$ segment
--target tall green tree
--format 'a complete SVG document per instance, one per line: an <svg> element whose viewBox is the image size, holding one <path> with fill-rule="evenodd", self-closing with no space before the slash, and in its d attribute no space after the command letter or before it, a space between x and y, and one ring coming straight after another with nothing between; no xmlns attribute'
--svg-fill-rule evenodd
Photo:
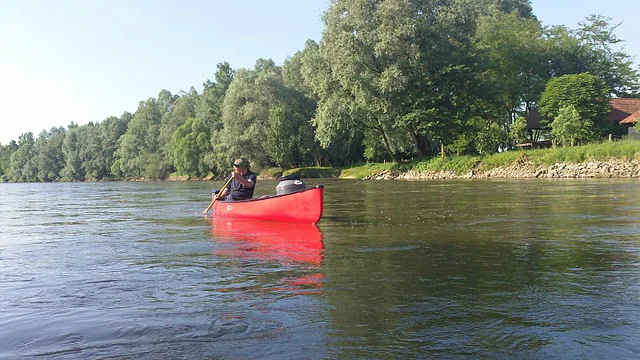
<svg viewBox="0 0 640 360"><path fill-rule="evenodd" d="M214 81L208 80L203 83L203 92L196 105L196 118L201 119L203 123L210 131L213 137L218 138L219 132L223 129L222 114L223 103L227 92L235 76L235 72L227 62L217 63L217 70L214 76ZM227 164L220 167L220 159L225 158L218 150L216 145L212 144L211 150L205 154L205 162L210 169L215 173L219 173L228 167Z"/></svg>
<svg viewBox="0 0 640 360"><path fill-rule="evenodd" d="M18 145L13 139L8 144L4 146L0 145L0 181L5 182L12 180L11 171L11 155L18 149Z"/></svg>
<svg viewBox="0 0 640 360"><path fill-rule="evenodd" d="M160 150L158 138L159 138L161 121L162 116L157 102L153 97L148 100L141 102L128 127L127 132L120 138L120 147L117 153L117 159L111 169L113 173L124 178L133 179L145 178L150 179L160 179L166 177L168 170L161 167Z"/></svg>
<svg viewBox="0 0 640 360"><path fill-rule="evenodd" d="M221 119L222 117L222 108L225 96L228 89L233 80L235 72L228 62L217 63L217 70L214 76L214 81L208 80L203 83L203 93L196 106L196 117L204 121L204 124L209 127L212 131L219 131L222 127Z"/></svg>
<svg viewBox="0 0 640 360"><path fill-rule="evenodd" d="M223 129L212 137L212 145L215 151L224 155L220 160L221 164L228 163L234 157L244 155L251 159L254 164L263 167L275 164L273 157L277 150L271 146L276 142L289 142L295 144L296 153L292 154L291 159L301 158L300 150L306 150L300 148L300 131L308 123L312 115L312 106L308 104L308 100L299 92L284 85L282 78L282 69L274 65L272 61L260 59L256 62L255 70L242 69L238 71L225 97L223 112Z"/></svg>
<svg viewBox="0 0 640 360"><path fill-rule="evenodd" d="M58 180L61 178L61 172L64 167L63 151L62 151L64 139L66 135L66 130L62 127L55 127L48 131L42 131L37 139L35 144L37 156L37 171L39 181L48 182Z"/></svg>
<svg viewBox="0 0 640 360"><path fill-rule="evenodd" d="M205 175L209 172L209 168L205 161L205 155L211 151L210 138L210 130L201 119L190 118L174 132L172 142L172 157L178 173L192 176L201 177Z"/></svg>
<svg viewBox="0 0 640 360"><path fill-rule="evenodd" d="M503 12L508 14L514 12L518 14L521 18L527 18L535 20L536 18L533 12L530 0L501 0L497 2L497 4L499 9Z"/></svg>
<svg viewBox="0 0 640 360"><path fill-rule="evenodd" d="M297 83L297 79L287 80L288 77L296 77L285 72L285 79L292 87L297 88L306 93L310 92L315 96L316 106L316 111L312 120L315 137L318 141L323 151L316 154L316 163L323 164L344 165L348 163L361 161L363 154L363 143L365 131L360 118L357 115L357 106L354 98L350 96L332 75L330 65L324 53L320 51L320 47L314 40L308 40L300 56L300 74L303 80L303 84Z"/></svg>
<svg viewBox="0 0 640 360"><path fill-rule="evenodd" d="M546 51L548 71L551 76L560 76L568 74L575 74L587 72L597 76L607 85L611 94L621 97L638 95L640 87L638 69L634 68L632 60L629 55L624 52L623 41L617 38L615 31L619 25L611 25L611 19L597 15L591 15L581 24L579 28L574 30L561 26L555 26L545 29L544 39Z"/></svg>
<svg viewBox="0 0 640 360"><path fill-rule="evenodd" d="M171 172L174 167L174 160L172 156L172 139L175 132L179 127L186 123L189 118L195 117L196 113L196 105L199 99L199 95L196 90L192 87L188 93L183 93L174 103L170 110L164 113L161 122L159 137L159 146L161 150L162 160L162 166L168 168Z"/></svg>
<svg viewBox="0 0 640 360"><path fill-rule="evenodd" d="M69 127L63 143L62 151L64 156L65 164L61 174L64 181L82 181L86 178L82 164L82 161L80 133L81 132L80 128L72 123Z"/></svg>
<svg viewBox="0 0 640 360"><path fill-rule="evenodd" d="M486 70L479 76L486 85L484 93L489 95L497 111L495 115L505 132L509 132L512 123L520 112L531 110L540 96L549 77L545 65L546 61L542 37L542 28L537 20L530 18L522 18L517 12L507 13L495 11L488 15L481 17L478 23L478 27L475 37L475 44L485 62Z"/></svg>
<svg viewBox="0 0 640 360"><path fill-rule="evenodd" d="M157 109L160 113L161 116L170 111L177 100L180 96L172 94L169 90L164 89L159 92L156 102Z"/></svg>
<svg viewBox="0 0 640 360"><path fill-rule="evenodd" d="M593 123L596 136L603 136L612 130L612 124L607 121L606 116L610 110L609 99L609 88L598 76L587 73L565 75L551 79L547 84L545 90L542 94L538 104L541 114L550 119L555 119L559 114L561 109L568 106L572 106L578 111L579 115L583 122L587 121Z"/></svg>
<svg viewBox="0 0 640 360"><path fill-rule="evenodd" d="M576 31L576 35L583 45L588 48L586 63L587 67L587 71L597 76L604 81L612 93L618 96L624 96L630 94L638 94L640 90L639 76L638 69L634 66L632 58L624 52L622 45L623 41L615 35L615 31L620 24L611 24L612 18L596 15L590 15L580 26Z"/></svg>
<svg viewBox="0 0 640 360"><path fill-rule="evenodd" d="M18 182L34 182L38 180L37 175L37 164L35 158L36 153L35 148L35 139L32 132L27 132L18 137L18 147L16 151L12 153L10 159L11 167L10 171L12 180Z"/></svg>
<svg viewBox="0 0 640 360"><path fill-rule="evenodd" d="M126 133L132 114L126 112L119 118L112 116L107 118L101 122L99 127L101 144L100 151L100 159L99 164L100 172L103 174L100 180L106 177L111 178L115 176L111 171L112 166L116 160L116 155L120 138Z"/></svg>
<svg viewBox="0 0 640 360"><path fill-rule="evenodd" d="M400 160L399 146L394 141L400 131L412 141L416 152L424 156L431 155L436 148L439 140L450 135L456 122L451 120L461 116L460 111L468 95L467 83L472 80L474 61L470 38L474 31L477 17L483 10L482 5L461 0L446 1L426 0L410 2L402 2L390 0L369 1L359 0L333 0L324 16L325 28L322 39L321 48L329 64L332 75L349 96L353 98L360 115L362 126L375 131L392 158Z"/></svg>

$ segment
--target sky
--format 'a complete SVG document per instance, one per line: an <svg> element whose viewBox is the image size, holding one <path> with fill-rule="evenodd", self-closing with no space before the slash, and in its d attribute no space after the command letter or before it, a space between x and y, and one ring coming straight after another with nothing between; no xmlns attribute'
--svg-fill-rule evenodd
<svg viewBox="0 0 640 360"><path fill-rule="evenodd" d="M320 40L324 26L320 18L329 5L329 0L246 0L240 1L198 0L0 0L0 144L6 145L28 131L37 137L40 132L58 126L66 127L72 122L82 125L90 121L99 122L110 116L120 116L126 111L134 113L140 101L156 96L164 88L175 94L193 87L201 93L203 82L214 77L217 63L228 61L233 69L252 68L258 58L270 58L280 65L290 56L303 49L306 39ZM640 16L640 0L532 0L533 12L544 25L565 25L573 29L591 13L612 17L614 23L622 22L615 34L625 42L625 51L640 61L640 33L637 29Z"/></svg>

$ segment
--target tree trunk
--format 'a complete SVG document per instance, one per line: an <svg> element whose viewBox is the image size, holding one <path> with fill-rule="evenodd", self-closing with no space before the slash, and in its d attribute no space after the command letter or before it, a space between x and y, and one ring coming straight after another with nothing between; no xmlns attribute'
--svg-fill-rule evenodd
<svg viewBox="0 0 640 360"><path fill-rule="evenodd" d="M375 129L380 132L381 135L383 139L384 145L391 158L395 161L393 162L399 163L401 160L398 154L394 152L393 151L390 144L389 140L385 132L382 128L378 128L376 127Z"/></svg>
<svg viewBox="0 0 640 360"><path fill-rule="evenodd" d="M431 154L430 149L430 144L428 140L420 135L415 130L412 125L408 125L408 131L420 156L426 158Z"/></svg>

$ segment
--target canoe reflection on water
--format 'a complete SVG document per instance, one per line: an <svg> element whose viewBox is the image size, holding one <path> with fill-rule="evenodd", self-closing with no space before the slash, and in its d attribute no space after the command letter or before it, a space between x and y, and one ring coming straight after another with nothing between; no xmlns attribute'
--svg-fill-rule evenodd
<svg viewBox="0 0 640 360"><path fill-rule="evenodd" d="M293 265L297 270L301 270L305 275L283 278L272 290L294 292L298 294L318 294L325 277L319 270L324 256L324 246L321 232L317 226L309 224L299 224L253 221L230 220L226 219L219 220L213 219L212 226L213 241L225 244L221 249L214 254L245 260L255 260L267 262L277 262L286 267Z"/></svg>
<svg viewBox="0 0 640 360"><path fill-rule="evenodd" d="M254 221L244 221L236 219L214 219L212 225L213 241L229 243L230 246L216 253L241 258L249 258L257 260L315 264L320 265L323 259L324 247L321 230L316 226L309 224L300 224Z"/></svg>

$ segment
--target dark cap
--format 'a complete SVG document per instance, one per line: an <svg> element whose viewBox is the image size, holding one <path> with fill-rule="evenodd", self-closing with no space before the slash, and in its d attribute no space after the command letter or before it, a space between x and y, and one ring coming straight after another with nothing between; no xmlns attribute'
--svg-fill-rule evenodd
<svg viewBox="0 0 640 360"><path fill-rule="evenodd" d="M235 160L233 164L234 166L239 167L248 168L249 166L249 161L245 158L239 158Z"/></svg>

